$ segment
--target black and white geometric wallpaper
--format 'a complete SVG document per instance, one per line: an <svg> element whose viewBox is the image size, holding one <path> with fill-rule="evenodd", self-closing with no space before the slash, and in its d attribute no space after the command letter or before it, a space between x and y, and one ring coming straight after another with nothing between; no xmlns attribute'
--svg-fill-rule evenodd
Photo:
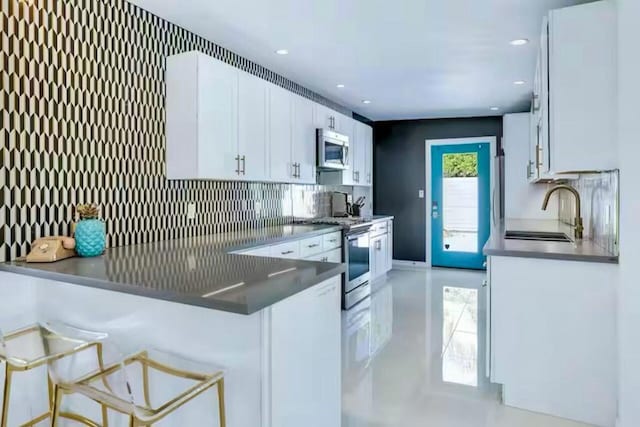
<svg viewBox="0 0 640 427"><path fill-rule="evenodd" d="M283 224L291 221L296 209L291 200L305 199L304 213L312 215L323 209L323 187L279 184L188 181L167 181L164 176L165 162L165 65L167 56L185 51L199 50L311 99L342 111L342 107L301 86L123 0L0 0L0 26L2 55L0 62L0 262L25 255L35 237L50 235L68 235L75 205L79 203L98 203L106 220L109 246L118 246L236 230L254 226ZM188 202L197 202L197 218L191 222L185 218ZM302 191L306 197L296 197Z"/></svg>

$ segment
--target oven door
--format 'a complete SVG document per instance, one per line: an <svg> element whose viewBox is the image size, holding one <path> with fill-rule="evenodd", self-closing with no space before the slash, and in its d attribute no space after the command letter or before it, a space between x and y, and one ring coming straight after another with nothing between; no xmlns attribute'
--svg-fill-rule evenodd
<svg viewBox="0 0 640 427"><path fill-rule="evenodd" d="M331 131L324 131L320 129L318 131L318 167L328 169L340 169L344 170L349 168L349 164L348 160L349 156L349 140L347 136L341 135Z"/></svg>
<svg viewBox="0 0 640 427"><path fill-rule="evenodd" d="M369 249L370 243L368 230L348 234L345 239L346 247L346 259L348 266L347 279L345 285L345 292L347 293L361 285L368 282L370 278L370 253Z"/></svg>

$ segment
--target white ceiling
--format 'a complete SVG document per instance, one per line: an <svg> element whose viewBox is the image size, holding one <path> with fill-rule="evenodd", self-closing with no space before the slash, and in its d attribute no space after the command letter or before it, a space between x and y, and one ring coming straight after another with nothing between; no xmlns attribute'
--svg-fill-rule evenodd
<svg viewBox="0 0 640 427"><path fill-rule="evenodd" d="M488 107L499 106L499 113L521 111L528 107L542 18L549 9L580 3L589 0L129 0L136 4L293 80L373 120L497 115ZM528 37L532 43L522 47L512 47L509 40ZM274 50L287 48L291 53L285 56L275 55ZM526 80L526 85L514 86L514 80ZM362 104L362 99L371 99L371 105ZM344 89L335 88L338 83L347 85Z"/></svg>

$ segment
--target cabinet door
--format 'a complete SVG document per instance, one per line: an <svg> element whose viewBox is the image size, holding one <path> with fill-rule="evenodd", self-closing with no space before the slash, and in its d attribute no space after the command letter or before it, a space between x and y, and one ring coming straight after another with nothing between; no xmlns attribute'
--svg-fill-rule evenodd
<svg viewBox="0 0 640 427"><path fill-rule="evenodd" d="M382 276L387 273L388 269L388 236L389 235L385 234L380 237L380 241L379 245L377 249L377 256L376 263L380 266L377 270L378 276Z"/></svg>
<svg viewBox="0 0 640 427"><path fill-rule="evenodd" d="M541 177L550 171L550 152L549 115L550 114L549 107L549 36L549 30L548 21L544 19L540 44L540 101L541 99L539 124L540 128L539 147L539 165Z"/></svg>
<svg viewBox="0 0 640 427"><path fill-rule="evenodd" d="M293 121L292 162L298 164L298 182L316 184L316 132L314 122L314 116L313 103L306 99L293 94Z"/></svg>
<svg viewBox="0 0 640 427"><path fill-rule="evenodd" d="M393 221L388 221L387 246L387 250L386 255L387 259L386 266L386 272L390 271L393 267Z"/></svg>
<svg viewBox="0 0 640 427"><path fill-rule="evenodd" d="M269 178L267 169L268 165L267 138L268 129L267 122L267 113L268 91L267 83L263 80L244 72L239 72L239 106L238 110L239 122L238 128L239 142L238 152L241 158L241 177L246 180L261 181Z"/></svg>
<svg viewBox="0 0 640 427"><path fill-rule="evenodd" d="M271 180L281 182L289 182L293 181L293 167L291 159L292 125L291 124L292 117L291 104L291 93L275 85L269 85L269 167Z"/></svg>
<svg viewBox="0 0 640 427"><path fill-rule="evenodd" d="M349 137L349 149L347 159L349 167L348 169L342 172L342 185L357 185L357 169L359 165L358 158L358 152L359 146L357 136L357 130L355 121L351 121L349 127L343 127L343 131L342 133Z"/></svg>
<svg viewBox="0 0 640 427"><path fill-rule="evenodd" d="M198 60L198 171L198 177L205 179L239 179L238 158L238 70L226 64L205 55L199 55Z"/></svg>
<svg viewBox="0 0 640 427"><path fill-rule="evenodd" d="M372 280L375 280L381 273L384 267L380 262L380 256L379 254L382 243L382 236L378 236L371 239L370 242L370 275Z"/></svg>
<svg viewBox="0 0 640 427"><path fill-rule="evenodd" d="M271 381L271 425L279 427L296 427L303 426L316 427L339 426L341 414L341 345L340 278L336 277L278 303L271 307Z"/></svg>
<svg viewBox="0 0 640 427"><path fill-rule="evenodd" d="M373 182L373 129L367 125L363 125L363 137L361 143L363 147L364 153L364 172L362 180L362 184L367 186L371 186Z"/></svg>

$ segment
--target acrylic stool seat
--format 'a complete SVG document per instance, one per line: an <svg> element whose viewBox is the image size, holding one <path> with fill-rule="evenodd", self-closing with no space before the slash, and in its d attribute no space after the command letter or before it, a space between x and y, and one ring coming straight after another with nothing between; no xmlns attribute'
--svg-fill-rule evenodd
<svg viewBox="0 0 640 427"><path fill-rule="evenodd" d="M107 425L105 414L107 410L115 411L128 417L129 427L151 426L173 413L203 393L215 387L217 391L217 404L218 422L220 427L226 427L224 391L224 372L221 368L188 360L175 355L157 350L145 350L120 358L116 357L113 363L106 362L105 367L74 381L60 381L54 398L52 426L56 427L60 414L60 408L65 395L79 394L99 404L103 412L103 427ZM87 417L80 417L76 415L74 419L92 427L101 426ZM170 389L172 397L154 398L158 389ZM167 387L163 380L176 380L181 383L177 386ZM55 379L56 362L49 365Z"/></svg>
<svg viewBox="0 0 640 427"><path fill-rule="evenodd" d="M11 399L11 391L13 378L16 373L34 370L55 360L59 360L85 350L95 348L98 360L101 360L101 340L106 339L106 334L91 332L50 323L38 323L4 334L0 330L0 360L5 366L5 373L3 387L0 427L9 427L8 423ZM51 407L50 410L21 425L26 426L36 425L51 416ZM55 394L55 386L49 381L49 399L50 405Z"/></svg>

